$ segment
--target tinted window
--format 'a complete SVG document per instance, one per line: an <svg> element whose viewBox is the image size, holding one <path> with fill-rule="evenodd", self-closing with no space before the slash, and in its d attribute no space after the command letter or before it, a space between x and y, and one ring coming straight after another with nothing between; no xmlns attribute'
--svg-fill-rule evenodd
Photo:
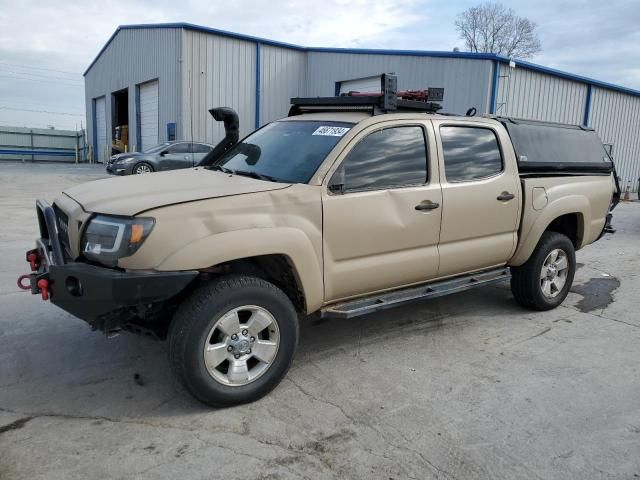
<svg viewBox="0 0 640 480"><path fill-rule="evenodd" d="M494 132L491 129L472 127L442 126L440 130L444 159L446 179L451 182L462 181L467 181L484 178L502 172L502 159L498 143Z"/></svg>
<svg viewBox="0 0 640 480"><path fill-rule="evenodd" d="M174 154L186 153L190 153L189 143L179 143L171 146L168 148L169 153Z"/></svg>
<svg viewBox="0 0 640 480"><path fill-rule="evenodd" d="M344 170L344 191L355 191L373 189L382 189L401 186L423 184L427 181L427 160L424 134L421 127L396 127L384 129L370 134L358 143L347 156L340 167Z"/></svg>
<svg viewBox="0 0 640 480"><path fill-rule="evenodd" d="M158 153L161 151L165 150L169 145L168 143L162 143L149 148L150 149L145 150L144 153Z"/></svg>
<svg viewBox="0 0 640 480"><path fill-rule="evenodd" d="M207 145L194 143L192 145L193 150L192 148L193 153L208 153L213 148Z"/></svg>
<svg viewBox="0 0 640 480"><path fill-rule="evenodd" d="M223 155L212 168L225 168L243 174L268 176L275 180L290 183L305 183L309 181L327 155L354 124L342 122L312 121L294 120L273 122L254 132Z"/></svg>

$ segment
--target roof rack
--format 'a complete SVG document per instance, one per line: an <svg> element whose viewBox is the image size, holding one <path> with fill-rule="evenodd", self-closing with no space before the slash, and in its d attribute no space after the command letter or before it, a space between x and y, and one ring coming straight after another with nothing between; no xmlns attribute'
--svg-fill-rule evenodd
<svg viewBox="0 0 640 480"><path fill-rule="evenodd" d="M431 88L424 90L415 90L397 91L397 75L381 74L381 92L360 92L350 91L339 96L329 97L301 97L291 98L291 107L288 116L295 116L303 113L337 111L370 111L372 115L401 111L405 111L435 113L443 107L438 103L443 100L444 88Z"/></svg>

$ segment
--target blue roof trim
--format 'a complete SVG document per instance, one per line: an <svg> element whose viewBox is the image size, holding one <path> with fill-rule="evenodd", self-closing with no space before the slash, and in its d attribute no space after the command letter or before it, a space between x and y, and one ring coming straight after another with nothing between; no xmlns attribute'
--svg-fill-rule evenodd
<svg viewBox="0 0 640 480"><path fill-rule="evenodd" d="M305 51L320 53L336 53L359 54L368 54L398 56L413 56L432 57L451 58L478 59L495 60L497 55L489 53L457 52L430 51L420 50L399 50L377 49L340 48L305 47Z"/></svg>
<svg viewBox="0 0 640 480"><path fill-rule="evenodd" d="M370 54L398 56L413 56L491 60L504 63L508 63L511 59L507 57L491 53L453 52L413 50L338 48L307 47L228 31L214 28L201 26L183 22L173 23L143 24L122 25L117 28L82 75L85 76L115 37L121 30L138 29L162 29L171 28L192 30L207 33L273 46L292 49L306 52L335 53ZM626 87L566 72L521 60L513 60L516 66L562 78L598 87L640 97L640 91Z"/></svg>

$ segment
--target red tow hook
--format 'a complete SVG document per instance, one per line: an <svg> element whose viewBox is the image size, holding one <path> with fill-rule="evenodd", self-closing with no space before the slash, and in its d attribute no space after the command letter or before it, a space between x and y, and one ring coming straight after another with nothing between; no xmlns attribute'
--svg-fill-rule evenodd
<svg viewBox="0 0 640 480"><path fill-rule="evenodd" d="M47 279L42 279L38 280L37 285L41 292L42 298L45 301L49 300L49 283Z"/></svg>
<svg viewBox="0 0 640 480"><path fill-rule="evenodd" d="M36 271L38 269L39 265L39 257L37 253L33 252L27 255L27 260L29 263L32 271Z"/></svg>
<svg viewBox="0 0 640 480"><path fill-rule="evenodd" d="M24 274L19 277L17 281L17 285L20 289L25 290L31 290L30 278L31 274ZM26 285L23 283L25 279L29 280L29 284Z"/></svg>

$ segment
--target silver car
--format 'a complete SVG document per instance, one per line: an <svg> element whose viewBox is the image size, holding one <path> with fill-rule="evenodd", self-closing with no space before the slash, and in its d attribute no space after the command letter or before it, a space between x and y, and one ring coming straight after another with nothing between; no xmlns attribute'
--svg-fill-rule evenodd
<svg viewBox="0 0 640 480"><path fill-rule="evenodd" d="M130 152L113 155L109 160L106 166L106 171L111 174L118 175L124 175L139 174L194 167L215 147L211 145L199 142L177 141L163 143L150 148L143 152Z"/></svg>

